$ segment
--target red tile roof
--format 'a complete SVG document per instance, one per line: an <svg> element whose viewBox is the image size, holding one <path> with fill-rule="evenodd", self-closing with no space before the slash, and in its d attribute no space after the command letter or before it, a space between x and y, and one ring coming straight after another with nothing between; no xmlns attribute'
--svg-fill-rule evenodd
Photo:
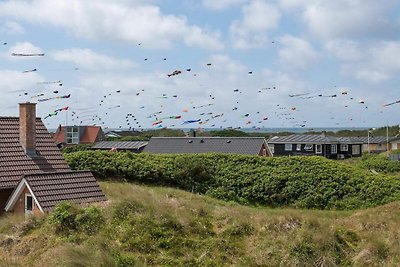
<svg viewBox="0 0 400 267"><path fill-rule="evenodd" d="M53 137L53 139L56 144L63 143L65 142L65 131L66 131L65 127L59 127L55 133L54 132L52 139Z"/></svg>
<svg viewBox="0 0 400 267"><path fill-rule="evenodd" d="M103 141L101 140L97 140L98 136L103 134L100 126L76 126L79 127L80 131L83 131L82 135L81 135L79 140L79 144L89 144L94 143L97 141ZM53 137L54 142L57 144L61 143L65 143L66 128L69 127L74 127L72 126L62 126L57 129L57 130Z"/></svg>
<svg viewBox="0 0 400 267"><path fill-rule="evenodd" d="M84 144L85 143L95 143L98 135L100 133L101 129L101 127L97 126L86 126L83 135L81 136L80 143Z"/></svg>
<svg viewBox="0 0 400 267"><path fill-rule="evenodd" d="M0 117L0 189L5 188L14 188L18 183L22 175L29 173L38 173L64 171L70 171L70 168L60 152L40 118L36 118L36 144L37 156L33 158L27 156L19 142L19 117Z"/></svg>

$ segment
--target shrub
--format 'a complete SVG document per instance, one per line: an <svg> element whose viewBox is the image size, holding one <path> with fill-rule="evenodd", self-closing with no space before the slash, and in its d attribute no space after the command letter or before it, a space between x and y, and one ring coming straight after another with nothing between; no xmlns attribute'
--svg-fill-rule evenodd
<svg viewBox="0 0 400 267"><path fill-rule="evenodd" d="M55 207L49 219L50 224L54 225L56 232L57 233L61 233L66 234L72 231L76 230L75 218L77 211L76 207L71 204L72 203L66 202L62 202Z"/></svg>
<svg viewBox="0 0 400 267"><path fill-rule="evenodd" d="M54 226L57 234L68 235L77 232L84 233L90 235L97 233L99 229L103 226L105 220L100 209L94 206L84 207L86 208L80 208L68 202L62 202L55 207L52 213L49 217L50 224Z"/></svg>
<svg viewBox="0 0 400 267"><path fill-rule="evenodd" d="M82 151L74 153L67 154L66 158L72 168L79 169L90 169L98 177L118 177L128 181L152 184L171 186L197 193L201 193L224 200L276 207L281 206L288 206L305 208L332 209L352 209L380 205L400 198L400 182L396 178L376 175L357 167L319 157L290 157L268 158L254 156L219 154L210 154L160 155L125 153L110 153L102 151Z"/></svg>
<svg viewBox="0 0 400 267"><path fill-rule="evenodd" d="M83 151L90 150L92 146L91 144L79 144L77 145L69 146L62 149L62 153L71 153L79 151Z"/></svg>
<svg viewBox="0 0 400 267"><path fill-rule="evenodd" d="M98 232L101 227L103 226L105 221L101 211L98 207L92 206L82 208L78 214L76 214L75 221L76 227L79 232L82 232L87 234L92 235Z"/></svg>
<svg viewBox="0 0 400 267"><path fill-rule="evenodd" d="M379 172L388 173L393 173L400 172L400 161L390 161L387 156L381 155L377 155L367 154L362 157L362 158L358 165L361 168L369 170L373 169L374 170Z"/></svg>

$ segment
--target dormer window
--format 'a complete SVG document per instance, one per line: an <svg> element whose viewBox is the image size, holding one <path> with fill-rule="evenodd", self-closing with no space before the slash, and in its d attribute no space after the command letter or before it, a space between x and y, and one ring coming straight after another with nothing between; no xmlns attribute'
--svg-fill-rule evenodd
<svg viewBox="0 0 400 267"><path fill-rule="evenodd" d="M79 128L77 127L67 127L66 130L66 143L69 144L79 144Z"/></svg>

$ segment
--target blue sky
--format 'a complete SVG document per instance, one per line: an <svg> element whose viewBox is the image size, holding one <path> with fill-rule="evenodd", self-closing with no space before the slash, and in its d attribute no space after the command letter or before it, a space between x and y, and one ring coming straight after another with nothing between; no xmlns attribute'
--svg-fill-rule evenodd
<svg viewBox="0 0 400 267"><path fill-rule="evenodd" d="M374 127L399 124L400 104L382 106L399 100L400 55L400 2L393 0L380 1L372 0L191 0L184 1L166 0L123 0L117 1L95 0L42 0L24 1L0 1L0 59L1 116L17 116L19 102L38 102L37 112L50 129L62 124L94 124L112 128L150 128L165 127L216 128L325 127ZM16 57L11 53L45 53L43 57ZM54 111L69 106L68 111L59 111L55 116ZM182 124L191 120L201 121L196 123ZM178 75L169 75L175 71L180 71ZM59 98L67 94L71 98Z"/></svg>

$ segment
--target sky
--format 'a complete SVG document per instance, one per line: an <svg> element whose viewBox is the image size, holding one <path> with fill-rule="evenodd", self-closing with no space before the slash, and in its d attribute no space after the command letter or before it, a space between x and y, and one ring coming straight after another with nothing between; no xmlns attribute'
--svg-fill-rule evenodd
<svg viewBox="0 0 400 267"><path fill-rule="evenodd" d="M99 125L106 129L189 128L251 128L255 130L278 127L344 127L377 127L400 124L400 100L400 2L395 0L185 0L56 0L1 0L0 8L0 116L18 116L18 102L37 102L37 115L41 117L48 128L55 128L59 125Z"/></svg>

